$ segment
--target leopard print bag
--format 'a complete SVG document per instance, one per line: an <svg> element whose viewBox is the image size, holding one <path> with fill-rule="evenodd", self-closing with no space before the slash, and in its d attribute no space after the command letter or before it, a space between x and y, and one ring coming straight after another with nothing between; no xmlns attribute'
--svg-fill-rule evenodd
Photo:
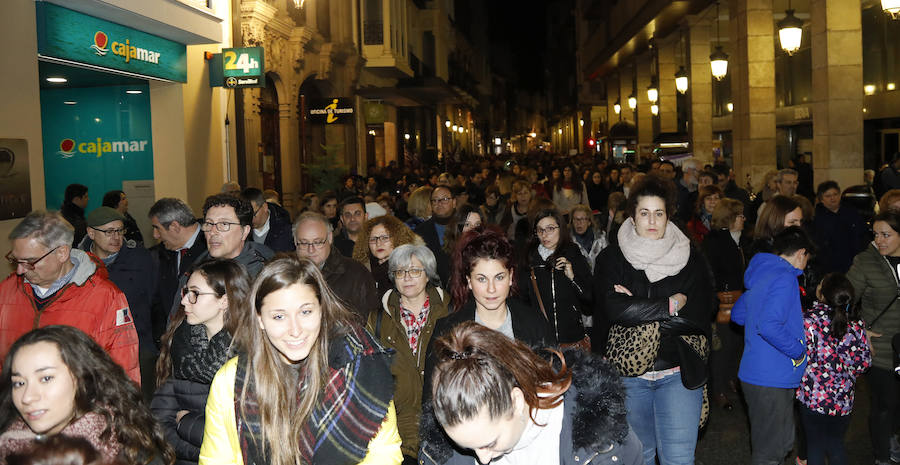
<svg viewBox="0 0 900 465"><path fill-rule="evenodd" d="M633 326L611 325L606 350L607 358L614 364L621 376L638 377L650 370L657 356L660 340L660 322L651 322Z"/></svg>

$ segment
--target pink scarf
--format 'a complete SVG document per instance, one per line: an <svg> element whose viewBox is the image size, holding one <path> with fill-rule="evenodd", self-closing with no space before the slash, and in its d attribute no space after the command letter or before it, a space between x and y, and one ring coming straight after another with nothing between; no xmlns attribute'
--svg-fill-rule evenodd
<svg viewBox="0 0 900 465"><path fill-rule="evenodd" d="M79 437L88 440L107 462L119 456L121 446L115 437L115 432L113 432L111 441L104 441L100 439L100 435L106 427L106 421L102 415L94 413L88 413L71 422L59 434L74 437ZM5 458L11 454L25 452L32 448L39 437L26 424L21 418L14 421L7 430L0 434L0 462L5 463Z"/></svg>

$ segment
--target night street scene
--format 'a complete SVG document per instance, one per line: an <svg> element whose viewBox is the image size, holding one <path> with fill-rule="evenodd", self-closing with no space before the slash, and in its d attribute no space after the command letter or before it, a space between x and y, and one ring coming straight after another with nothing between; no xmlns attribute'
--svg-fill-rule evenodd
<svg viewBox="0 0 900 465"><path fill-rule="evenodd" d="M0 6L5 69L0 78L0 230L8 266L0 278L0 465L900 465L900 0L6 0Z"/></svg>

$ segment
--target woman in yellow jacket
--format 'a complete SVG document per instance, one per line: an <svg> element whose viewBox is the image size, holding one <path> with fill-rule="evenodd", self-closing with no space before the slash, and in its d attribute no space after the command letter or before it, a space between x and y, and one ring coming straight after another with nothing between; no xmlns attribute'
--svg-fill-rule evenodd
<svg viewBox="0 0 900 465"><path fill-rule="evenodd" d="M329 288L316 265L309 260L292 257L279 257L267 264L257 277L250 295L250 306L235 336L239 355L226 363L214 377L207 404L205 432L200 454L200 465L226 465L373 464L396 465L402 462L395 412L392 401L393 384L390 353L357 324L352 315Z"/></svg>

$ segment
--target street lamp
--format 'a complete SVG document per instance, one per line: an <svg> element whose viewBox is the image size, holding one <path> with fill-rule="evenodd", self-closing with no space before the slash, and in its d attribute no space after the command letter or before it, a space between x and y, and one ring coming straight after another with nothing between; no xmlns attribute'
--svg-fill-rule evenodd
<svg viewBox="0 0 900 465"><path fill-rule="evenodd" d="M720 21L719 12L719 5L717 1L716 6L716 18L717 40L718 44L713 52L710 56L711 73L715 79L720 81L727 75L728 59L728 55L722 50L721 43L719 25Z"/></svg>
<svg viewBox="0 0 900 465"><path fill-rule="evenodd" d="M654 103L650 107L651 114L656 117L659 113L659 105Z"/></svg>
<svg viewBox="0 0 900 465"><path fill-rule="evenodd" d="M615 114L618 115L621 113L621 106L619 101L618 98L616 102L615 102L613 107L614 111Z"/></svg>
<svg viewBox="0 0 900 465"><path fill-rule="evenodd" d="M652 104L657 103L659 95L657 86L656 86L655 82L651 82L647 89L648 101Z"/></svg>
<svg viewBox="0 0 900 465"><path fill-rule="evenodd" d="M883 11L891 15L894 20L900 18L900 0L881 0L882 7Z"/></svg>
<svg viewBox="0 0 900 465"><path fill-rule="evenodd" d="M782 48L788 55L792 55L800 48L802 39L802 31L803 21L798 18L794 15L794 10L790 8L790 2L787 10L785 18L778 22L779 36L780 44Z"/></svg>
<svg viewBox="0 0 900 465"><path fill-rule="evenodd" d="M448 120L446 120L444 124L446 128L450 128L451 126L451 122Z"/></svg>
<svg viewBox="0 0 900 465"><path fill-rule="evenodd" d="M627 100L629 108L633 111L636 109L637 104L637 100L633 92L628 98L628 100Z"/></svg>
<svg viewBox="0 0 900 465"><path fill-rule="evenodd" d="M688 89L688 74L684 67L685 66L680 66L678 71L675 74L675 83L677 91L682 94L685 94Z"/></svg>
<svg viewBox="0 0 900 465"><path fill-rule="evenodd" d="M720 81L727 75L728 59L728 55L723 51L721 46L716 46L715 51L710 56L710 63L712 75L715 79Z"/></svg>
<svg viewBox="0 0 900 465"><path fill-rule="evenodd" d="M453 132L457 132L459 128L459 126L455 124L452 125L452 130Z"/></svg>

